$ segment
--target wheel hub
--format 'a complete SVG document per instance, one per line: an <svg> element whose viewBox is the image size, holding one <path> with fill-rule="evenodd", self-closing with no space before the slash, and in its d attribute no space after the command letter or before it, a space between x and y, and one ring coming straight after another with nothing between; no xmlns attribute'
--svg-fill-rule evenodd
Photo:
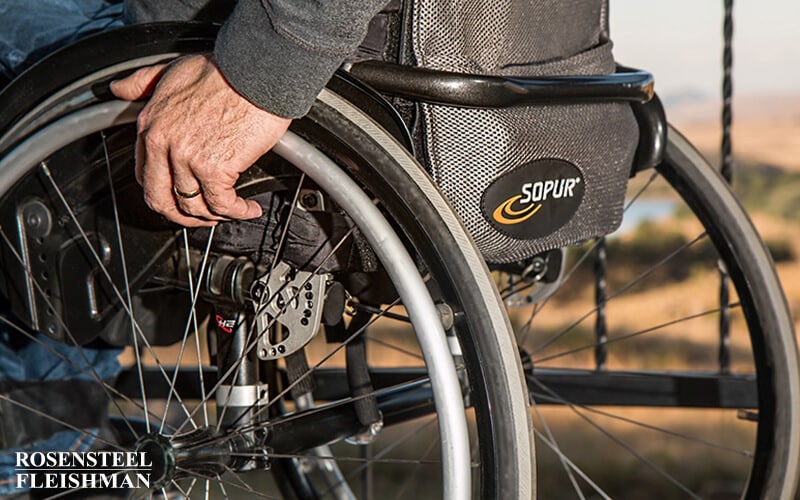
<svg viewBox="0 0 800 500"><path fill-rule="evenodd" d="M149 433L142 436L135 444L135 451L144 455L144 463L151 464L151 485L153 489L159 489L168 485L171 481L185 477L214 478L229 470L234 471L253 468L257 448L263 450L263 446L257 447L253 436L236 433L225 433L217 431L212 427L204 427L180 436L165 436L158 433ZM265 465L266 455L263 460L259 459Z"/></svg>

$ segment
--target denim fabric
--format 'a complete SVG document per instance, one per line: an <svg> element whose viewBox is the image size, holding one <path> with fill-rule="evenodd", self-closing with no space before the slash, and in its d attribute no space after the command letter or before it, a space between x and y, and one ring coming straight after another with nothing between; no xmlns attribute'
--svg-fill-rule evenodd
<svg viewBox="0 0 800 500"><path fill-rule="evenodd" d="M93 380L92 371L102 380L110 380L117 376L121 369L117 357L120 349L82 349L86 359L80 355L77 349L49 339L40 333L37 337L42 344L29 339L21 334L12 331L0 334L0 380L13 380L17 381L77 379ZM86 451L94 441L91 435L67 429L23 449L30 451L61 450ZM22 492L16 489L15 462L15 451L22 451L23 448L0 450L0 495ZM51 352L55 351L70 361L69 363ZM90 429L89 434L95 434L98 429Z"/></svg>
<svg viewBox="0 0 800 500"><path fill-rule="evenodd" d="M122 0L1 0L0 5L0 74L9 80L26 69L40 58L57 48L90 34L118 26L122 26Z"/></svg>
<svg viewBox="0 0 800 500"><path fill-rule="evenodd" d="M12 79L49 52L87 35L122 25L123 0L0 0L0 76ZM73 363L68 363L49 352L42 345L24 338L20 333L6 331L0 333L0 380L30 380L93 379L86 372L91 372L77 349L52 341L40 334L39 339ZM27 451L60 450L84 451L92 445L93 439L87 434L69 430L53 435L26 448ZM98 377L107 380L113 379L121 371L117 358L119 349L82 349ZM15 450L0 450L0 495L22 492L16 489L15 468Z"/></svg>

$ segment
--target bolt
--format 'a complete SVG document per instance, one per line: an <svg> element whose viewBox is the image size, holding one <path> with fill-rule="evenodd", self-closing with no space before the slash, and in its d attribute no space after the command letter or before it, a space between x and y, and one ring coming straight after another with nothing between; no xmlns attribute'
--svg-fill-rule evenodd
<svg viewBox="0 0 800 500"><path fill-rule="evenodd" d="M317 205L318 201L316 196L312 194L307 194L302 197L302 202L305 207L309 208L313 208Z"/></svg>
<svg viewBox="0 0 800 500"><path fill-rule="evenodd" d="M303 312L303 316L306 318L310 317L312 315L312 311L308 309L305 309Z"/></svg>
<svg viewBox="0 0 800 500"><path fill-rule="evenodd" d="M261 283L257 282L253 285L251 292L252 297L257 300L261 300L263 296L265 290L265 286Z"/></svg>
<svg viewBox="0 0 800 500"><path fill-rule="evenodd" d="M309 291L312 290L313 287L311 283L306 283L304 288Z"/></svg>
<svg viewBox="0 0 800 500"><path fill-rule="evenodd" d="M54 323L50 323L52 324L49 324L47 329L49 334L52 335L56 335L57 331L57 327Z"/></svg>
<svg viewBox="0 0 800 500"><path fill-rule="evenodd" d="M306 305L308 309L314 308L313 307L313 301L309 300Z"/></svg>
<svg viewBox="0 0 800 500"><path fill-rule="evenodd" d="M262 358L266 358L268 354L266 349L261 349L259 352L259 357Z"/></svg>
<svg viewBox="0 0 800 500"><path fill-rule="evenodd" d="M301 318L300 322L302 326L308 326L309 322L309 320L308 319L304 317L305 318Z"/></svg>
<svg viewBox="0 0 800 500"><path fill-rule="evenodd" d="M35 228L39 226L42 222L41 216L39 214L35 213L30 213L27 218L26 221L29 227L31 228Z"/></svg>
<svg viewBox="0 0 800 500"><path fill-rule="evenodd" d="M271 348L273 349L270 349L270 357L275 357L277 353L276 349L275 348Z"/></svg>
<svg viewBox="0 0 800 500"><path fill-rule="evenodd" d="M285 353L286 349L287 348L283 345L279 345L278 347L278 351L282 354Z"/></svg>
<svg viewBox="0 0 800 500"><path fill-rule="evenodd" d="M311 300L315 297L314 296L313 292L306 292L305 294L305 298L309 300Z"/></svg>

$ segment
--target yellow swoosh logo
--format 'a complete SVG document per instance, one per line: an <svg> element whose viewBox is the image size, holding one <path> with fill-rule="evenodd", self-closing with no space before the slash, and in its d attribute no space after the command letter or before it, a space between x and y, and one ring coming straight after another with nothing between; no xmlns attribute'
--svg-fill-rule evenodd
<svg viewBox="0 0 800 500"><path fill-rule="evenodd" d="M521 198L521 195L515 195L500 204L493 213L493 219L498 223L507 225L516 224L526 221L540 210L542 206L541 204L535 205L532 204L520 210L515 210L511 209L512 205Z"/></svg>

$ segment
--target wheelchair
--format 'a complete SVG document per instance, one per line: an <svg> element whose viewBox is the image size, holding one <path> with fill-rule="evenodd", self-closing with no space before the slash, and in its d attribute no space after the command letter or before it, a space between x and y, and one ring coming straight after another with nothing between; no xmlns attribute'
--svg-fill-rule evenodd
<svg viewBox="0 0 800 500"><path fill-rule="evenodd" d="M792 321L769 254L725 181L676 130L668 127L647 74L629 70L608 76L519 80L489 77L471 87L455 76L372 62L358 63L336 74L304 119L296 120L287 136L240 179L237 190L266 207L261 220L226 223L214 229L187 230L171 225L147 210L132 171L139 105L115 101L107 83L140 67L211 49L216 33L213 26L173 23L125 28L87 39L56 53L19 78L0 94L0 208L3 326L14 334L44 345L43 336L79 350L85 345L122 348L120 376L106 381L82 358L65 358L95 389L97 405L79 401L58 407L17 397L11 387L0 393L5 418L37 420L42 426L85 433L98 448L144 452L153 462L151 488L196 497L218 494L243 497L340 498L418 495L453 498L546 498L562 483L577 496L638 497L645 480L656 481L660 497L708 496L721 481L745 498L785 498L795 491L798 469L798 361ZM420 142L407 128L408 120L389 99L462 106L514 106L575 100L624 102L634 108L640 136L622 215L635 217L637 201L664 198L686 232L668 234L662 221L640 224L639 230L547 250L511 262L487 262L449 200L415 157ZM594 447L632 457L621 485L599 464L582 463ZM722 269L732 282L731 294L719 300L707 273ZM94 417L75 418L78 406L100 406ZM677 441L680 462L664 455ZM631 428L645 431L647 439L631 441ZM732 333L719 341L717 322Z"/></svg>

